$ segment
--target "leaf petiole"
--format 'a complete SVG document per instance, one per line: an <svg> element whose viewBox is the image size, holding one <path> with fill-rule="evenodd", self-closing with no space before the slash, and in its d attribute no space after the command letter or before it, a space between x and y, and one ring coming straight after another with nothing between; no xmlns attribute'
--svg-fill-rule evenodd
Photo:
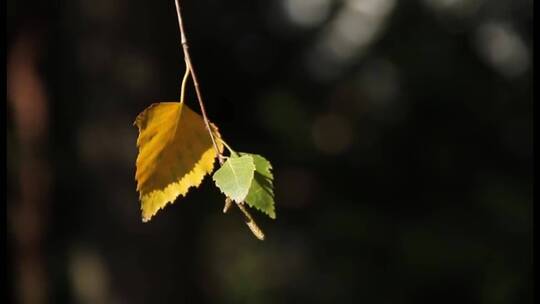
<svg viewBox="0 0 540 304"><path fill-rule="evenodd" d="M183 78L181 86L180 103L183 103L184 101L185 93L185 89L188 77L190 73L190 69L186 60L186 70L184 75Z"/></svg>
<svg viewBox="0 0 540 304"><path fill-rule="evenodd" d="M219 139L229 151L231 155L231 156L236 157L237 157L240 155L232 149L222 138L219 138Z"/></svg>

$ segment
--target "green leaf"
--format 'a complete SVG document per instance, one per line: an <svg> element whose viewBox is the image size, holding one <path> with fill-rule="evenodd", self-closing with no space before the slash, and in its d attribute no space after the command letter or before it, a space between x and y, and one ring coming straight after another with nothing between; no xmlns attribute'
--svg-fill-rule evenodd
<svg viewBox="0 0 540 304"><path fill-rule="evenodd" d="M273 175L271 171L272 167L270 162L260 155L244 153L239 154L243 156L250 156L254 159L255 169L254 178L246 198L245 199L246 203L250 206L257 209L266 214L272 219L276 219L273 186Z"/></svg>
<svg viewBox="0 0 540 304"><path fill-rule="evenodd" d="M229 157L222 167L214 173L213 178L217 187L228 197L239 203L244 201L248 193L254 177L255 166L253 157L249 155L238 157Z"/></svg>

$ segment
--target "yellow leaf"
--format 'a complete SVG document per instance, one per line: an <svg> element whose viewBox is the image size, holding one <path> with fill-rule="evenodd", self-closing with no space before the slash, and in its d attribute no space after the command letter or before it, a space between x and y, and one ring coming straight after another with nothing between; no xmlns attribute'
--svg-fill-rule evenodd
<svg viewBox="0 0 540 304"><path fill-rule="evenodd" d="M153 104L138 115L134 124L139 128L139 136L137 142L139 152L136 162L136 173L137 189L141 203L142 216L143 222L148 221L157 211L176 199L180 195L185 196L191 186L199 187L205 175L212 172L217 154L211 140L202 117L182 103L176 102L162 102ZM223 147L217 127L212 125L214 137L221 152Z"/></svg>

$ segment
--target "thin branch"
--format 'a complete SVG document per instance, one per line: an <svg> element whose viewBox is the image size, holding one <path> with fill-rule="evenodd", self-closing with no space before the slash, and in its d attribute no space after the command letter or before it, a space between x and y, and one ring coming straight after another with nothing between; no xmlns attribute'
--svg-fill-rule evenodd
<svg viewBox="0 0 540 304"><path fill-rule="evenodd" d="M187 40L184 29L179 0L175 0L176 9L181 37L181 42L186 63L187 67L191 72L191 74L199 103L204 121L217 154L221 164L223 162L222 158L222 154L217 145L207 117L202 96L200 90L198 81L195 70L192 64Z"/></svg>
<svg viewBox="0 0 540 304"><path fill-rule="evenodd" d="M240 209L245 217L246 223L247 225L255 236L260 240L264 240L265 236L261 229L258 226L248 211L242 203L237 203L238 208Z"/></svg>
<svg viewBox="0 0 540 304"><path fill-rule="evenodd" d="M231 199L228 197L226 197L224 206L223 211L223 213L227 213L227 212L230 208L232 205L232 199Z"/></svg>
<svg viewBox="0 0 540 304"><path fill-rule="evenodd" d="M181 42L186 63L186 67L191 73L197 97L200 107L205 124L211 138L214 147L217 153L219 162L222 165L224 161L223 153L219 150L207 117L201 92L195 70L193 66L189 52L189 48L184 29L179 0L175 0L176 9L181 37ZM247 225L255 236L260 240L264 240L265 236L254 220L249 212L242 203L236 203L235 205L242 211ZM225 213L230 205L231 204L226 202L224 209ZM186 73L184 80L188 77ZM182 97L183 95L183 88L182 90ZM227 146L231 151L231 149Z"/></svg>

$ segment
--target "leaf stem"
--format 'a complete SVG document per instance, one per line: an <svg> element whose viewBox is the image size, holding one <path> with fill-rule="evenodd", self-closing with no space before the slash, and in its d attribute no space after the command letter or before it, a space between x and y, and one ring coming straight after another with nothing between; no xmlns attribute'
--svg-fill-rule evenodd
<svg viewBox="0 0 540 304"><path fill-rule="evenodd" d="M236 156L239 154L235 153L237 152L233 150L222 138L219 138L219 139L223 144L229 151L232 154L230 155Z"/></svg>
<svg viewBox="0 0 540 304"><path fill-rule="evenodd" d="M217 145L207 117L202 96L194 67L193 66L189 52L189 48L183 25L183 20L181 14L181 10L179 0L175 0L175 3L179 26L181 37L181 43L183 50L184 56L186 63L186 68L190 70L194 85L197 97L200 107L205 124L208 131L214 147L218 156L220 163L223 162L222 158L222 154Z"/></svg>
<svg viewBox="0 0 540 304"><path fill-rule="evenodd" d="M187 61L186 63L186 69L182 82L181 86L180 103L183 103L184 101L185 92L185 88L189 74L190 74L190 70L187 65Z"/></svg>

